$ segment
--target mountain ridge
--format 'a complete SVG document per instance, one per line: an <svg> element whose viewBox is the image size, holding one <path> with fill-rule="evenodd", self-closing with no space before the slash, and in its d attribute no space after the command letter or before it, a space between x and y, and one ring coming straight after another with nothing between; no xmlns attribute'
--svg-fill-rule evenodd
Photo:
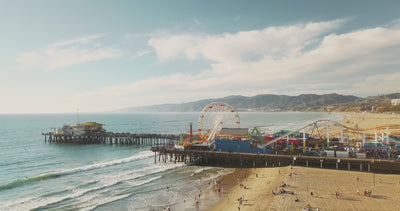
<svg viewBox="0 0 400 211"><path fill-rule="evenodd" d="M239 111L329 111L362 111L369 110L382 112L387 111L396 111L397 107L393 109L390 103L391 98L392 99L400 98L400 93L394 93L385 95L371 96L363 98L352 95L343 95L334 93L318 95L316 94L301 94L297 96L266 94L255 95L250 97L238 95L232 95L220 98L204 99L187 103L171 104L164 104L135 107L129 107L116 110L113 112L124 112L128 113L133 112L199 112L208 104L214 102L224 102L229 104L236 108Z"/></svg>

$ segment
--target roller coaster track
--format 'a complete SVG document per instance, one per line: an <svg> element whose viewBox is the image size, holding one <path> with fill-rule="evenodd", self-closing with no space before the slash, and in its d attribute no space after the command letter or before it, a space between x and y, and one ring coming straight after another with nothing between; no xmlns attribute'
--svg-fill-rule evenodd
<svg viewBox="0 0 400 211"><path fill-rule="evenodd" d="M272 140L267 143L262 144L257 147L262 148L263 148L272 144L282 139L295 133L303 130L308 127L313 126L318 128L317 123L324 123L322 122L332 123L337 126L345 128L352 131L354 133L358 134L362 134L366 131L370 131L374 130L374 131L378 130L382 130L387 128L394 129L400 129L400 124L393 124L380 126L364 129L366 128L353 128L342 124L336 121L330 120L318 120L305 126L301 128L282 135ZM400 133L398 134L393 133L390 135L400 135Z"/></svg>

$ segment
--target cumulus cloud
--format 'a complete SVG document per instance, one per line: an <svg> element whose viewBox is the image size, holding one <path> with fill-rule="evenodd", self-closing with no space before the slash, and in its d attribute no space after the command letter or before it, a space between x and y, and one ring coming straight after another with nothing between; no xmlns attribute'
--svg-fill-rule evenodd
<svg viewBox="0 0 400 211"><path fill-rule="evenodd" d="M340 26L345 20L336 20L326 22L301 24L278 27L269 27L261 30L241 31L233 34L229 33L213 35L201 34L192 34L162 35L149 39L148 45L155 49L159 59L165 61L182 55L188 59L206 59L219 62L243 62L254 57L259 59L266 57L280 58L296 54L313 42L315 38Z"/></svg>
<svg viewBox="0 0 400 211"><path fill-rule="evenodd" d="M301 93L318 91L318 87L314 86L312 91L306 88L321 81L336 81L337 86L343 86L354 87L346 92L356 94L361 94L357 84L366 83L366 77L371 77L383 71L390 73L396 71L393 67L398 67L400 63L395 57L400 54L400 30L395 27L379 27L367 29L362 29L339 34L334 31L346 23L346 19L331 21L269 27L265 29L213 35L201 34L189 34L163 35L149 39L149 46L153 47L160 60L165 62L172 61L176 58L185 58L189 60L202 59L212 61L212 68L204 71L198 75L212 75L219 80L223 78L227 80L225 87L230 87L230 84L245 84L249 87L259 88L279 92L280 87L289 85ZM324 90L328 87L321 85L320 89ZM338 88L333 90L342 90Z"/></svg>
<svg viewBox="0 0 400 211"><path fill-rule="evenodd" d="M148 41L148 45L153 49L161 63L182 62L183 58L189 61L202 60L209 62L209 67L197 73L185 73L154 77L128 84L117 85L99 90L83 93L74 97L74 102L78 99L93 102L97 99L102 106L109 108L166 103L176 103L239 94L249 96L266 93L295 95L305 93L317 93L321 94L335 92L343 94L370 95L394 92L398 92L400 60L396 57L400 54L400 29L396 27L378 27L354 30L349 32L335 33L341 26L346 23L345 19L331 21L269 27L264 29L220 34L195 34L191 33L171 34L165 34L154 36ZM104 102L104 97L111 99Z"/></svg>
<svg viewBox="0 0 400 211"><path fill-rule="evenodd" d="M24 68L30 69L41 68L47 70L54 70L77 64L89 62L111 58L118 57L122 54L120 51L114 47L110 46L105 46L98 40L106 35L100 34L98 35L94 35L58 42L50 45L39 51L22 53L17 56L17 62Z"/></svg>

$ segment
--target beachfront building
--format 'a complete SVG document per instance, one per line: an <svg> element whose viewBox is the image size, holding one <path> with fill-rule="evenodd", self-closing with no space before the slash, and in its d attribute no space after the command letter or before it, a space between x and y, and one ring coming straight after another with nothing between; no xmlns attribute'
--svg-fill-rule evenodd
<svg viewBox="0 0 400 211"><path fill-rule="evenodd" d="M102 124L95 122L87 122L82 124L78 123L69 125L65 125L61 128L54 132L54 134L65 135L72 135L79 136L89 132L92 133L94 132L99 133L104 133L105 131Z"/></svg>
<svg viewBox="0 0 400 211"><path fill-rule="evenodd" d="M400 99L393 99L392 98L391 103L392 106L396 106L400 105Z"/></svg>

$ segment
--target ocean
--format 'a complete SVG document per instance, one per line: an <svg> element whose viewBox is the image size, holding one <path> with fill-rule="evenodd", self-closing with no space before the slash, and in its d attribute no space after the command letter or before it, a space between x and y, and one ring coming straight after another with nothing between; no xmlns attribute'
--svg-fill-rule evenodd
<svg viewBox="0 0 400 211"><path fill-rule="evenodd" d="M77 120L77 114L0 114L0 210L164 210L168 205L181 204L181 210L193 210L193 203L195 195L220 176L233 171L233 169L214 167L201 167L179 163L154 163L154 154L150 151L149 147L93 144L92 145L56 144L45 143L42 133L61 127L65 124L74 124ZM179 134L188 131L190 122L197 128L198 113L146 113L124 114L83 114L79 116L80 122L94 121L105 124L105 130L115 132L146 133ZM247 128L260 127L263 132L271 133L283 129L295 130L319 119L341 120L342 116L337 114L319 113L286 112L272 113L250 113L244 112L239 114L241 128Z"/></svg>

